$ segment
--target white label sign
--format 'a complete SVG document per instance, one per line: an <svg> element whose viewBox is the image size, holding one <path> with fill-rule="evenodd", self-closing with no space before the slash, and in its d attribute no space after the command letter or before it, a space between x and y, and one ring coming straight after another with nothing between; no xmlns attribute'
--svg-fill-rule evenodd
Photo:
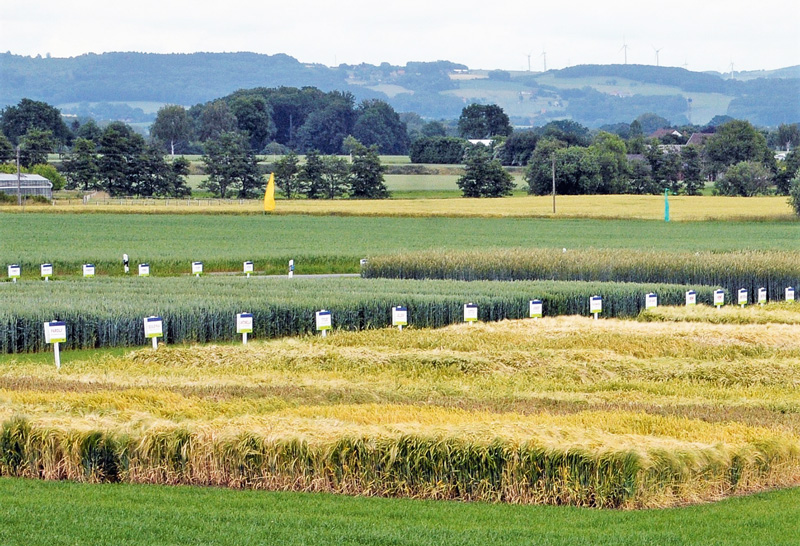
<svg viewBox="0 0 800 546"><path fill-rule="evenodd" d="M144 318L144 332L146 338L150 338L163 337L163 322L162 317L152 316Z"/></svg>
<svg viewBox="0 0 800 546"><path fill-rule="evenodd" d="M543 306L541 300L529 300L529 318L541 318L543 315Z"/></svg>
<svg viewBox="0 0 800 546"><path fill-rule="evenodd" d="M44 325L45 343L63 343L67 341L66 324L62 321L52 321L50 322L45 322Z"/></svg>
<svg viewBox="0 0 800 546"><path fill-rule="evenodd" d="M686 306L692 306L696 305L696 291L692 290L690 290L686 292L685 297Z"/></svg>
<svg viewBox="0 0 800 546"><path fill-rule="evenodd" d="M145 277L150 276L150 268L149 264L145 263L138 265L138 273L140 277Z"/></svg>
<svg viewBox="0 0 800 546"><path fill-rule="evenodd" d="M723 306L724 304L725 295L724 290L716 290L714 293L714 305L718 307Z"/></svg>
<svg viewBox="0 0 800 546"><path fill-rule="evenodd" d="M243 269L244 273L252 273L254 270L254 266L252 261L247 261L243 262Z"/></svg>
<svg viewBox="0 0 800 546"><path fill-rule="evenodd" d="M83 264L83 277L94 277L95 275L95 265L93 264Z"/></svg>
<svg viewBox="0 0 800 546"><path fill-rule="evenodd" d="M646 296L645 307L647 309L656 308L658 305L658 298L656 294L652 293L648 293Z"/></svg>
<svg viewBox="0 0 800 546"><path fill-rule="evenodd" d="M474 322L478 321L478 306L472 303L464 304L464 322Z"/></svg>
<svg viewBox="0 0 800 546"><path fill-rule="evenodd" d="M795 291L793 287L787 287L785 290L785 299L788 301L794 301L795 299Z"/></svg>
<svg viewBox="0 0 800 546"><path fill-rule="evenodd" d="M203 263L201 262L192 262L192 274L197 275L202 274L203 272Z"/></svg>
<svg viewBox="0 0 800 546"><path fill-rule="evenodd" d="M15 265L9 265L8 268L8 277L13 279L14 278L20 278L21 276L21 268L19 265L13 264Z"/></svg>
<svg viewBox="0 0 800 546"><path fill-rule="evenodd" d="M253 315L250 313L240 313L236 315L236 325L238 334L248 333L248 334L253 332Z"/></svg>
<svg viewBox="0 0 800 546"><path fill-rule="evenodd" d="M408 319L407 308L402 306L392 307L392 326L406 326L408 323Z"/></svg>
<svg viewBox="0 0 800 546"><path fill-rule="evenodd" d="M317 312L316 313L316 329L319 331L332 329L332 324L331 311L322 310Z"/></svg>
<svg viewBox="0 0 800 546"><path fill-rule="evenodd" d="M41 276L42 277L51 277L53 274L53 268L52 264L41 264L40 268Z"/></svg>
<svg viewBox="0 0 800 546"><path fill-rule="evenodd" d="M763 304L767 303L767 289L763 287L759 288L758 295L758 303Z"/></svg>
<svg viewBox="0 0 800 546"><path fill-rule="evenodd" d="M590 301L590 313L595 314L602 313L602 298L599 296L593 296Z"/></svg>
<svg viewBox="0 0 800 546"><path fill-rule="evenodd" d="M740 289L738 292L738 304L741 305L746 305L748 301L748 291L745 289Z"/></svg>

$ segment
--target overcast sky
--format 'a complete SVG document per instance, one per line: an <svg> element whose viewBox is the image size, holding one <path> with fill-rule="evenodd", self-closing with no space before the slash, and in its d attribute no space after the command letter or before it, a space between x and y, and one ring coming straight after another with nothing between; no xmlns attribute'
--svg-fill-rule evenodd
<svg viewBox="0 0 800 546"><path fill-rule="evenodd" d="M627 45L628 64L656 64L656 47L661 66L684 66L691 70L734 70L772 69L800 64L800 3L796 0L772 0L766 3L749 0L698 0L686 1L608 0L600 1L414 0L387 2L359 0L317 1L304 0L258 1L234 0L141 0L123 3L110 0L3 0L0 9L0 50L22 55L68 57L90 52L131 51L159 53L224 52L249 51L268 54L285 53L301 61L330 65L387 62L402 65L409 61L452 60L476 69L527 70L529 53L532 69L555 68L579 64L624 63L623 43Z"/></svg>

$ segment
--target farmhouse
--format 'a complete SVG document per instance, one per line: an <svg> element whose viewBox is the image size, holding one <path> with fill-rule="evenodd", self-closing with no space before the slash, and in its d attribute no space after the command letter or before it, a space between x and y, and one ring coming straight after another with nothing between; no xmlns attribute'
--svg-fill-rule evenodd
<svg viewBox="0 0 800 546"><path fill-rule="evenodd" d="M36 174L21 174L19 182L19 192L24 196L43 196L48 199L52 199L52 190L53 184L48 179ZM18 182L16 174L8 174L0 173L0 192L12 195L16 195L18 191Z"/></svg>

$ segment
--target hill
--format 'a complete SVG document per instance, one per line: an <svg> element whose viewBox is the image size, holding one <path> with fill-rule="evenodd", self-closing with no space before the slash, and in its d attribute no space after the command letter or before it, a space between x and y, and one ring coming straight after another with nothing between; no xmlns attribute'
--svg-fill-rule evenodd
<svg viewBox="0 0 800 546"><path fill-rule="evenodd" d="M339 90L352 92L357 99L382 98L399 111L412 111L428 118L456 118L467 103L496 103L505 109L516 126L542 125L550 120L569 118L591 127L630 121L645 112L653 112L675 123L706 123L717 114L745 118L758 125L769 126L800 121L800 66L777 70L723 74L694 72L681 68L638 65L582 65L542 73L495 70L471 70L464 65L448 61L410 62L404 66L359 64L334 67L303 63L286 54L224 53L162 54L119 52L65 58L24 57L10 53L0 54L0 106L15 104L23 97L46 101L71 114L148 123L160 105L168 103L191 105L225 96L237 90L257 87L312 86L324 91Z"/></svg>

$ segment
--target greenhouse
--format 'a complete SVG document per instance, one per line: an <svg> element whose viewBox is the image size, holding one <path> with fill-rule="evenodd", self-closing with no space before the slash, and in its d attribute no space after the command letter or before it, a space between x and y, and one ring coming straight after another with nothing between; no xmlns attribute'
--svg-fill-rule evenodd
<svg viewBox="0 0 800 546"><path fill-rule="evenodd" d="M4 174L0 173L0 192L10 195L17 195L18 191L23 197L38 196L42 196L48 199L52 199L52 192L53 184L48 179L36 174L23 174L19 175L19 181L17 174Z"/></svg>

